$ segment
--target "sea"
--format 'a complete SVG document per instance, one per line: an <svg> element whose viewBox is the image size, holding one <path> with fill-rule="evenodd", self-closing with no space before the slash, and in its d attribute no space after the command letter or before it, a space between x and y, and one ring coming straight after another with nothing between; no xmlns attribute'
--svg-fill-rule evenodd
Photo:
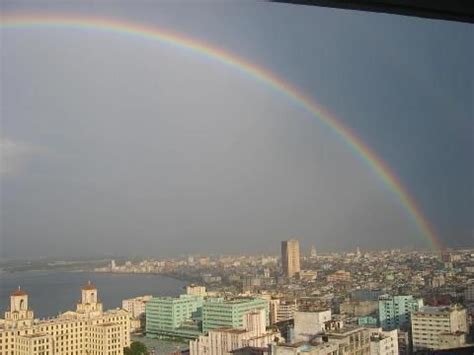
<svg viewBox="0 0 474 355"><path fill-rule="evenodd" d="M75 310L75 305L80 299L82 286L90 281L98 288L98 295L103 304L105 309L120 307L123 299L144 295L163 296L175 296L183 293L187 282L160 275L150 274L127 274L83 272L43 271L30 271L26 272L0 273L0 318L2 318L5 311L9 308L10 294L19 287L29 294L29 308L33 310L36 318L52 317L69 310Z"/></svg>

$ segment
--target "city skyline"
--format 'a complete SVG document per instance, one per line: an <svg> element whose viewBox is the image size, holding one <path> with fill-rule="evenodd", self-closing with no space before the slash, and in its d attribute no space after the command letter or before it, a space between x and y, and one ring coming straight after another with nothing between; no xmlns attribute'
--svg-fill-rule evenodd
<svg viewBox="0 0 474 355"><path fill-rule="evenodd" d="M169 45L113 33L63 26L2 28L2 97L5 107L2 117L2 257L117 255L178 255L182 254L263 251L282 240L296 236L305 246L316 245L319 250L375 250L408 247L427 249L437 244L419 228L420 223L432 224L443 245L450 247L471 246L473 237L472 158L472 76L469 25L430 20L312 8L307 11L287 5L257 4L239 7L230 4L199 7L161 4L146 12L147 6L132 10L125 4L112 7L53 3L46 13L28 2L2 4L6 14L22 13L91 18L104 17L106 21L126 21L138 27L159 28L227 53L274 74L326 108L388 166L402 183L397 190L384 182L384 175L375 171L384 164L367 164L363 154L355 155L348 139L341 139L318 119L284 96L218 61ZM234 18L231 26L212 18L237 11L241 16ZM270 25L287 16L286 29L278 28L276 38ZM448 48L440 53L437 43L445 37Z"/></svg>

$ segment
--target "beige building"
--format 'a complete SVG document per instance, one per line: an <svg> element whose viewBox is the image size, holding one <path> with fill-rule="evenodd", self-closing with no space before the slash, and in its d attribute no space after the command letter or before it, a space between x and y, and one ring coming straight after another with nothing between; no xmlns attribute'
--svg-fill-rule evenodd
<svg viewBox="0 0 474 355"><path fill-rule="evenodd" d="M281 246L281 255L283 272L286 277L292 277L300 272L300 255L299 244L298 240L292 239L286 241L282 241Z"/></svg>
<svg viewBox="0 0 474 355"><path fill-rule="evenodd" d="M464 334L468 332L466 309L455 306L451 307L423 307L418 311L412 312L411 316L411 320L413 347L413 351L424 349L437 349L454 347L463 345Z"/></svg>
<svg viewBox="0 0 474 355"><path fill-rule="evenodd" d="M370 355L399 355L398 340L398 330L396 329L389 331L384 331L380 328L378 328L370 331Z"/></svg>
<svg viewBox="0 0 474 355"><path fill-rule="evenodd" d="M193 284L189 285L188 285L186 289L186 293L189 295L193 295L197 296L204 297L207 295L206 288L205 286L201 286Z"/></svg>
<svg viewBox="0 0 474 355"><path fill-rule="evenodd" d="M369 315L377 312L378 308L378 301L346 301L340 304L340 313L350 315L348 316L353 316L357 317Z"/></svg>
<svg viewBox="0 0 474 355"><path fill-rule="evenodd" d="M292 344L278 344L274 343L269 347L271 355L334 355L338 355L339 351L339 346L334 343L327 343L311 344L303 342Z"/></svg>
<svg viewBox="0 0 474 355"><path fill-rule="evenodd" d="M339 348L338 355L370 355L370 329L361 327L345 326L342 321L334 321L332 320L327 322L326 321L324 333L322 336L325 341L329 343L337 344Z"/></svg>
<svg viewBox="0 0 474 355"><path fill-rule="evenodd" d="M295 342L308 341L312 339L315 335L320 333L324 331L325 327L325 323L331 320L331 309L318 311L308 312L296 311L294 317L294 336Z"/></svg>
<svg viewBox="0 0 474 355"><path fill-rule="evenodd" d="M119 309L103 312L102 303L98 300L97 289L89 283L81 290L81 299L75 310L64 313L55 318L40 320L34 318L34 314L28 305L28 295L23 291L19 289L11 294L10 301L10 310L5 313L5 319L0 321L0 355L51 355L55 354L68 355L88 354L93 355L118 355L123 354L123 348L130 345L130 322L128 312Z"/></svg>
<svg viewBox="0 0 474 355"><path fill-rule="evenodd" d="M244 315L244 326L242 329L232 328L223 328L210 330L208 335L204 335L193 341L190 341L190 355L225 355L234 350L249 346L262 348L267 346L276 339L282 338L277 331L266 331L266 317L264 309L257 309Z"/></svg>
<svg viewBox="0 0 474 355"><path fill-rule="evenodd" d="M146 295L128 299L122 300L122 309L126 310L129 314L130 318L130 328L131 332L136 332L140 331L143 327L145 323L145 310L147 302L153 297L150 295Z"/></svg>

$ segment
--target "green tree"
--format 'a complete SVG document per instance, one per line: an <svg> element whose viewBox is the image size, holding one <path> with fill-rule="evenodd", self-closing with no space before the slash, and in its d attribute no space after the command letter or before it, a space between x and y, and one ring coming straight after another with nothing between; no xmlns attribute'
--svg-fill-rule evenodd
<svg viewBox="0 0 474 355"><path fill-rule="evenodd" d="M147 347L142 343L137 341L133 341L135 342L132 342L130 347L128 347L124 348L124 355L144 355L148 354L148 352Z"/></svg>

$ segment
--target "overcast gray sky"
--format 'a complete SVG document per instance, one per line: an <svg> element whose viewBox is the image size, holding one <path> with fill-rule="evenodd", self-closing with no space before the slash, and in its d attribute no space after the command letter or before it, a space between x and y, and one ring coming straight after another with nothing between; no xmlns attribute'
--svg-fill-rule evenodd
<svg viewBox="0 0 474 355"><path fill-rule="evenodd" d="M393 192L334 134L290 100L237 71L198 54L156 42L93 30L24 28L1 30L1 124L2 163L1 170L1 252L3 257L21 257L91 255L139 255L162 256L190 253L278 252L278 242L293 236L305 246L315 245L320 250L374 249L428 245ZM358 134L395 171L448 246L472 245L474 212L473 165L473 25L387 15L278 4L245 2L124 2L2 2L2 12L20 11L77 14L108 17L164 28L232 52L277 74L322 104Z"/></svg>

